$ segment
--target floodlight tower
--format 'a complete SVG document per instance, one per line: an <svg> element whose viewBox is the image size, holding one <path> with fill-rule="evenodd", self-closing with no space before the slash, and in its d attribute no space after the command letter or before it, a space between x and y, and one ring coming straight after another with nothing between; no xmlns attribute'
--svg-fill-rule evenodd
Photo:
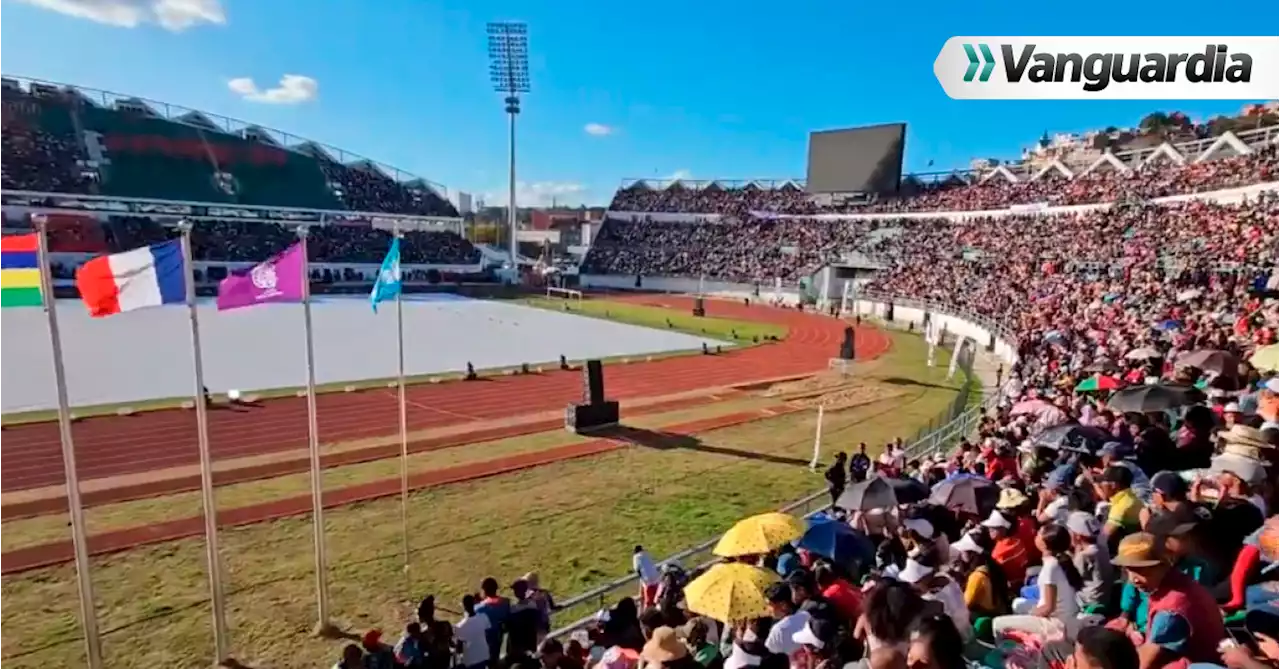
<svg viewBox="0 0 1280 669"><path fill-rule="evenodd" d="M504 102L509 121L509 164L508 205L509 249L513 272L518 276L517 212L516 191L516 119L520 112L520 93L530 93L530 83L528 67L528 43L527 24L520 22L492 22L487 25L488 42L490 61L490 78L495 91L505 94Z"/></svg>

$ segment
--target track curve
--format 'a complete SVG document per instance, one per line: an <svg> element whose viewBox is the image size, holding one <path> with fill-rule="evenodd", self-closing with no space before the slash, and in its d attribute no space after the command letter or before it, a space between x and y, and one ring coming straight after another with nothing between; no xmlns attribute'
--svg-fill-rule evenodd
<svg viewBox="0 0 1280 669"><path fill-rule="evenodd" d="M751 347L717 356L689 356L609 366L607 374L608 397L620 401L745 383L820 371L837 351L846 323L810 312L710 300L705 303L710 316L776 323L789 327L789 336L782 342ZM131 415L82 419L73 425L80 479L97 479L198 464L194 411L168 410ZM581 373L556 371L537 375L489 378L481 381L415 385L408 389L408 419L410 431L559 409L581 398ZM210 411L209 432L215 461L305 448L307 441L306 403L302 397L267 400L252 408ZM0 484L6 492L64 484L57 424L51 422L3 428L4 449L0 457ZM320 440L325 443L394 434L398 421L394 390L372 389L358 392L325 394L317 397ZM859 358L875 357L888 349L889 340L882 331L859 327ZM681 309L693 307L691 298L665 295L610 296L617 300Z"/></svg>

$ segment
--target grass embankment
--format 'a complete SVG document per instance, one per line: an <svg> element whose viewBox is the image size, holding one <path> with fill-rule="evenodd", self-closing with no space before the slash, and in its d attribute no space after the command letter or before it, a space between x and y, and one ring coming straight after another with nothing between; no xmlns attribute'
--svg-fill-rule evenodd
<svg viewBox="0 0 1280 669"><path fill-rule="evenodd" d="M601 318L638 326L672 330L735 343L753 343L753 338L762 342L769 337L784 338L788 329L781 325L710 317L698 318L687 312L604 300L567 301L544 298L525 298L517 302L526 306L567 312L578 316ZM114 415L123 410L135 413L193 406L191 397L176 397L142 401L74 407L72 413L75 418L83 418ZM317 385L317 393L352 392L386 387L396 381L393 377L356 381ZM0 415L0 425L11 426L57 420L57 411L31 411ZM305 386L257 390L245 389L243 393L259 400L296 396ZM440 373L406 376L406 383L411 385L433 382L461 380L463 373ZM518 367L501 367L476 371L481 376L496 376ZM654 359L687 355L692 351L674 351L647 356ZM603 359L606 364L627 358L634 359L642 356L631 355ZM227 402L225 395L213 394L213 402ZM530 364L547 364L555 361L530 361Z"/></svg>
<svg viewBox="0 0 1280 669"><path fill-rule="evenodd" d="M665 555L708 538L745 515L777 507L821 487L821 480L806 469L812 446L813 411L706 433L680 448L632 447L595 457L545 466L494 478L424 490L413 495L410 525L414 566L408 574L401 570L399 500L392 498L332 510L326 514L331 602L337 624L354 631L377 626L393 636L418 597L430 591L449 609L484 576L496 575L502 583L536 568L544 585L564 597L611 580L629 570L630 548L640 542L656 555ZM92 560L98 612L109 667L207 667L211 636L202 541L193 538ZM315 619L310 518L300 517L223 531L222 542L233 649L239 659L257 667L312 667L332 664L341 645L307 637ZM827 414L824 435L825 451L847 449L861 440L873 445L915 431L954 399L955 386L945 381L945 366L924 368L924 348L917 337L895 334L892 352L858 369L858 380L902 393L896 399ZM63 565L4 579L3 658L6 667L84 666L77 619L74 567Z"/></svg>

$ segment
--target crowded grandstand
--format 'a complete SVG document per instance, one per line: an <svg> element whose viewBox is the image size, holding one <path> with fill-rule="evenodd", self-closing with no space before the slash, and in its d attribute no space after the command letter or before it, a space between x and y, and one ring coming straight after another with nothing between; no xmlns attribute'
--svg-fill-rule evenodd
<svg viewBox="0 0 1280 669"><path fill-rule="evenodd" d="M998 324L1015 353L1006 376L997 381L976 432L938 452L911 452L900 444L838 444L824 474L833 504L820 516L745 519L765 543L730 540L748 530L726 534L713 565L680 565L634 547L635 592L569 629L553 630L554 599L530 572L504 589L494 577L448 608L462 611L457 622L444 620L429 596L393 640L373 629L342 649L336 667L492 667L700 669L801 668L962 669L969 666L1134 669L1212 664L1237 669L1276 667L1277 457L1277 176L1276 127L1100 157L1086 166L999 167L911 186L900 195L831 204L812 197L800 184L631 184L619 190L577 273L587 288L595 278L701 277L741 285L748 300L759 285L793 284L856 253L863 301L929 305L938 313L971 314ZM458 212L426 181L400 182L370 163L341 164L316 145L283 146L249 129L230 135L196 114L167 119L136 100L103 107L72 89L5 82L3 190L37 200L50 194L330 212L337 221L313 229L310 252L316 262L378 263L391 235L371 214L456 220ZM132 248L171 237L170 216L96 213L49 227L51 251L92 254ZM198 260L235 262L264 258L292 240L290 224L203 216L191 236ZM481 253L455 229L409 231L405 265L475 265ZM5 229L29 228L31 213L16 205Z"/></svg>

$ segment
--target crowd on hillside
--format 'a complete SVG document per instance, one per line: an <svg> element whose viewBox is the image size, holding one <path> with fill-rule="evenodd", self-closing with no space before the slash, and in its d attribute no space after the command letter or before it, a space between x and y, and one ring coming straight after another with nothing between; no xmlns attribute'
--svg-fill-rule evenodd
<svg viewBox="0 0 1280 669"><path fill-rule="evenodd" d="M720 187L696 188L677 184L666 188L652 188L642 183L617 191L609 209L622 212L726 214L741 217L756 211L800 215L824 213L869 213L939 211L979 211L1027 204L1068 205L1153 198L1177 194L1208 191L1277 180L1277 154L1274 146L1266 146L1252 154L1177 165L1158 160L1124 173L1109 166L1069 179L1054 167L1037 179L1024 178L1015 182L1000 173L990 173L974 184L955 177L925 184L905 183L902 197L882 197L872 201L830 206L818 205L807 193L793 185L769 189L757 187L731 188Z"/></svg>

